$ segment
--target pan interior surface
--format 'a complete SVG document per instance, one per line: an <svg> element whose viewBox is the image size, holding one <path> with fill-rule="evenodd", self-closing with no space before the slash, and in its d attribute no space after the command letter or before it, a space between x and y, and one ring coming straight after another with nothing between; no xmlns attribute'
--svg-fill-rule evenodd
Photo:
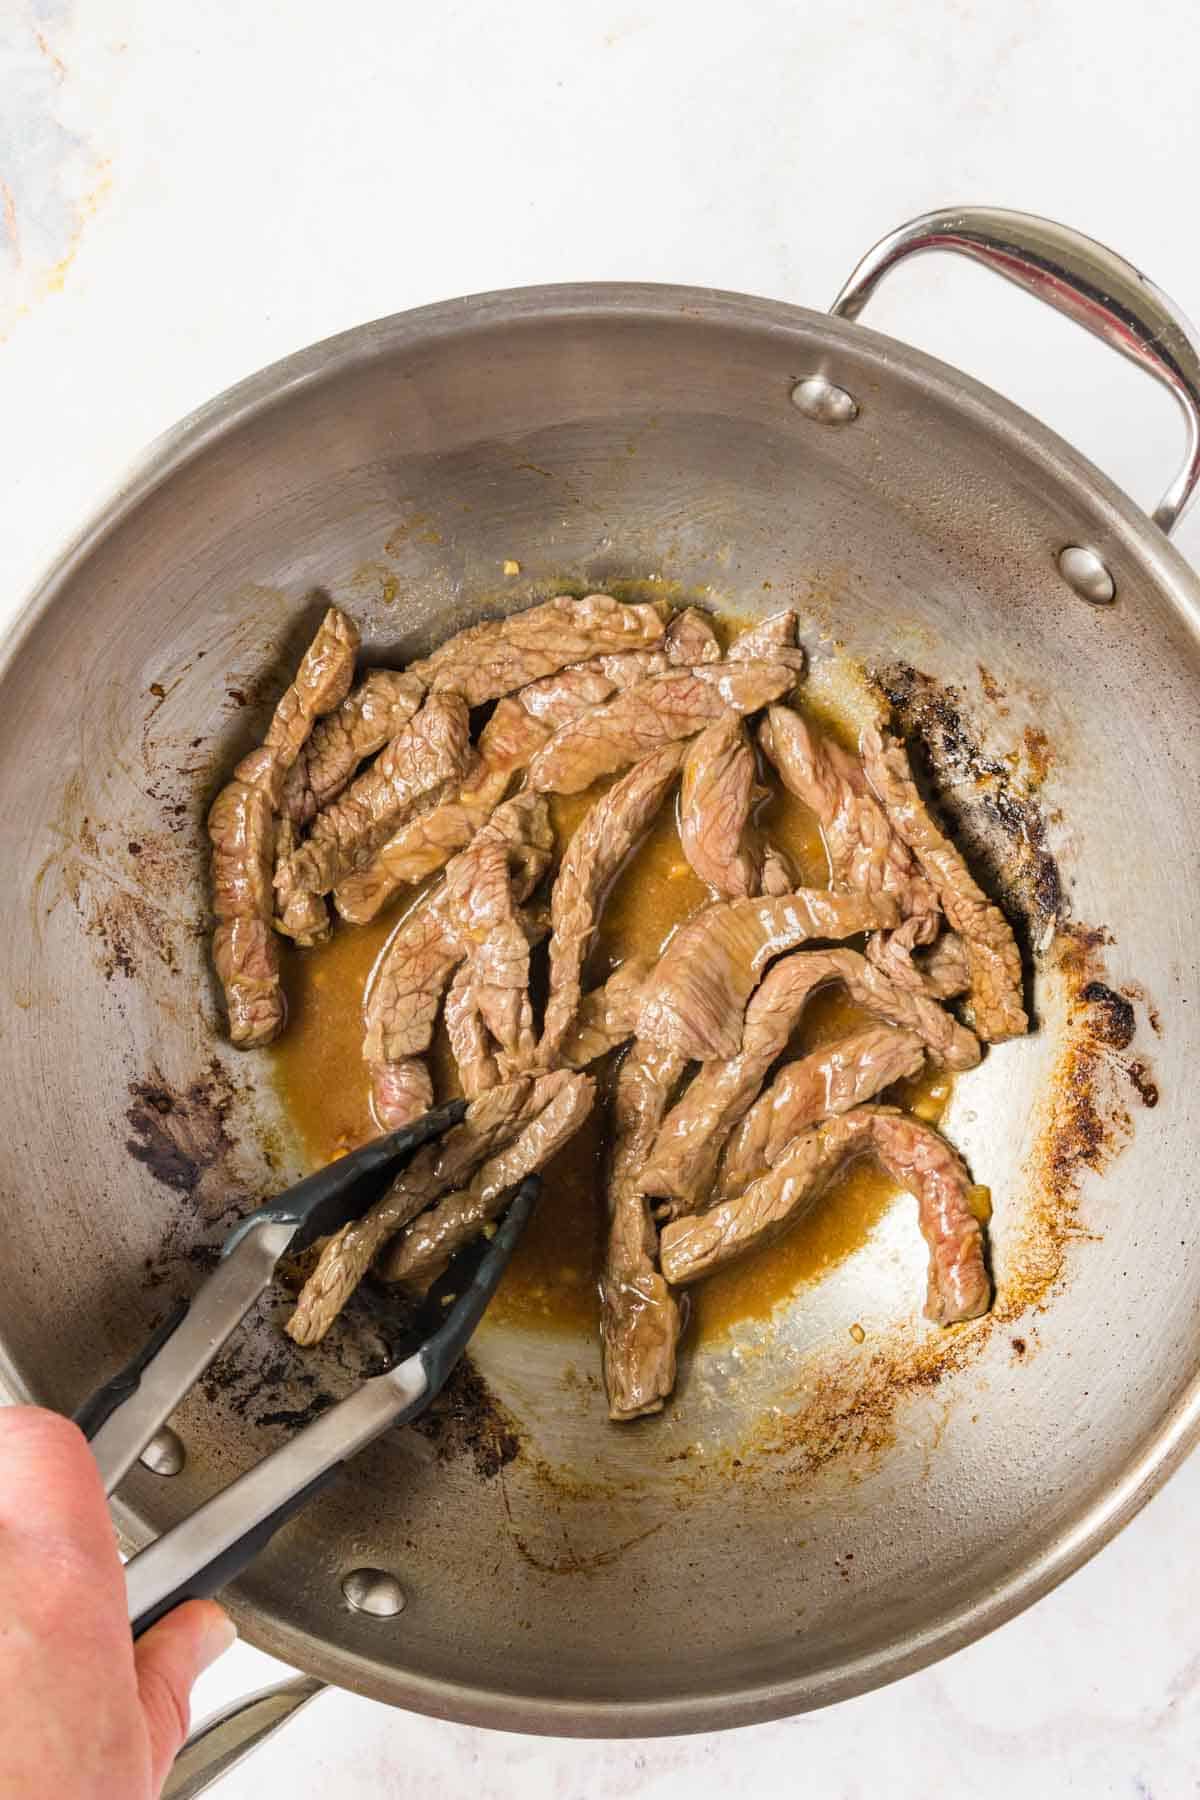
<svg viewBox="0 0 1200 1800"><path fill-rule="evenodd" d="M845 710L883 696L929 748L934 780L986 875L1010 897L1024 931L1038 1028L959 1080L945 1128L994 1195L995 1314L945 1333L921 1319L925 1257L911 1205L893 1206L862 1248L784 1305L686 1357L675 1402L659 1420L606 1423L595 1338L488 1322L451 1408L428 1430L385 1438L275 1541L234 1592L245 1635L300 1667L381 1698L484 1724L594 1734L709 1728L814 1706L902 1674L998 1622L1080 1561L1149 1493L1192 1433L1200 1344L1200 1226L1185 1072L1196 1066L1200 621L1194 580L1160 535L1081 458L982 388L874 334L794 309L682 289L546 290L431 309L357 331L253 379L170 439L54 573L8 650L0 712L0 806L15 900L0 952L10 1020L0 1053L7 1241L4 1372L17 1389L69 1410L195 1282L235 1217L303 1172L266 1060L225 1047L205 942L204 812L225 771L255 740L328 595L361 622L369 661L421 652L462 625L565 588L685 598L753 618L794 605L822 692ZM380 1321L365 1309L319 1352L299 1352L278 1331L288 1298L273 1291L177 1416L188 1464L174 1481L137 1468L121 1493L131 1540L161 1531L283 1438L380 1354ZM395 1572L407 1606L390 1622L348 1610L340 1580L363 1563ZM1116 603L1091 607L1061 580L1055 558L1071 542L1094 546L1115 574ZM790 389L814 370L848 389L860 411L846 427L804 418Z"/></svg>

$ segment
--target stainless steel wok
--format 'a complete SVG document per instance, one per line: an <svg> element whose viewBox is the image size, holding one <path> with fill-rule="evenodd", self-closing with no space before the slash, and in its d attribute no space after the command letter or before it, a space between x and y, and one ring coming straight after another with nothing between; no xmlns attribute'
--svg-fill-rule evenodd
<svg viewBox="0 0 1200 1800"><path fill-rule="evenodd" d="M162 441L48 576L7 641L0 681L0 817L10 897L0 961L8 1008L0 1058L4 1209L2 1372L13 1391L68 1409L145 1336L235 1214L301 1173L265 1062L225 1048L206 958L203 813L221 773L256 737L326 591L362 620L370 651L409 654L481 614L561 589L644 583L753 614L798 605L818 681L862 691L836 646L860 660L926 747L946 804L1024 922L1039 1029L960 1082L947 1129L995 1194L996 1317L948 1334L920 1320L923 1251L909 1209L896 1206L867 1245L774 1319L692 1356L667 1415L626 1429L605 1422L595 1344L494 1325L479 1337L480 1384L434 1439L405 1432L380 1443L269 1549L229 1599L245 1637L302 1669L379 1698L459 1720L549 1733L640 1734L739 1724L825 1703L895 1678L972 1639L1045 1592L1128 1520L1191 1444L1200 1414L1200 1224L1193 1089L1200 1053L1196 966L1200 911L1200 584L1164 536L1197 477L1200 362L1186 324L1141 276L1096 244L1024 215L969 210L916 221L869 256L831 316L731 294L663 287L577 286L483 295L373 323L286 360L221 397ZM974 255L1107 337L1177 391L1189 419L1188 462L1153 521L1059 438L962 374L852 322L879 275L904 253L941 246ZM284 1436L320 1391L342 1392L379 1345L369 1314L318 1354L296 1352L277 1332L278 1295L175 1419L188 1459L174 1479L138 1467L121 1492L121 1524L134 1544L163 1529ZM365 1564L395 1575L408 1604L387 1620L348 1607L342 1578Z"/></svg>

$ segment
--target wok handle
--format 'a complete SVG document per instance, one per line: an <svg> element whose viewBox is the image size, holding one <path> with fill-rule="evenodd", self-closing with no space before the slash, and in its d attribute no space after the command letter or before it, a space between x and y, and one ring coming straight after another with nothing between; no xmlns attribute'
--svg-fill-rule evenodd
<svg viewBox="0 0 1200 1800"><path fill-rule="evenodd" d="M1170 533L1187 508L1200 477L1200 338L1180 309L1138 269L1104 245L1061 224L1030 214L988 206L935 211L915 218L880 240L860 261L830 309L835 316L857 321L883 278L907 257L933 250L950 251L972 259L1059 311L1145 370L1171 391L1183 412L1188 436L1183 464L1152 515L1164 533Z"/></svg>

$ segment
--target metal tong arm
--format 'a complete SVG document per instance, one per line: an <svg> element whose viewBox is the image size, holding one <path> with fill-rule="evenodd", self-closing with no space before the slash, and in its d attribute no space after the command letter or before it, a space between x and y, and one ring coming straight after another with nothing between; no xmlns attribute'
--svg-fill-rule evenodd
<svg viewBox="0 0 1200 1800"><path fill-rule="evenodd" d="M90 1441L108 1493L112 1493L157 1431L207 1367L269 1283L282 1254L298 1250L361 1214L376 1196L379 1188L415 1150L462 1120L466 1103L456 1100L429 1112L410 1126L379 1138L305 1179L277 1199L252 1211L231 1233L218 1264L190 1302L184 1300L156 1330L131 1362L87 1399L73 1416Z"/></svg>
<svg viewBox="0 0 1200 1800"><path fill-rule="evenodd" d="M125 1565L129 1614L135 1638L184 1599L209 1597L237 1576L286 1520L300 1510L333 1478L341 1464L393 1425L408 1422L425 1410L447 1380L489 1303L541 1190L539 1177L531 1176L523 1183L469 1283L438 1330L414 1354L380 1376L373 1377Z"/></svg>

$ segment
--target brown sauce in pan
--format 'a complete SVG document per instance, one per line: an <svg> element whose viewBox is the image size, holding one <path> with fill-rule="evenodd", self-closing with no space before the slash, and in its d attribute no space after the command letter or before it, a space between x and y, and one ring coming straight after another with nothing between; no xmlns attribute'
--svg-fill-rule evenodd
<svg viewBox="0 0 1200 1800"><path fill-rule="evenodd" d="M310 1162L317 1167L365 1141L373 1132L361 1046L361 1001L375 963L416 896L410 889L368 927L337 926L329 943L301 953L283 945L284 978L289 1008L288 1028L272 1051L276 1084ZM552 1329L595 1332L603 1213L604 1112L599 1108L545 1172L544 1197L494 1303L497 1314ZM804 1284L817 1280L862 1244L899 1194L895 1184L870 1162L848 1169L788 1237L692 1289L692 1333L719 1336L742 1319L762 1318ZM710 895L683 858L673 814L665 808L610 892L588 973L598 982L630 954L651 955ZM829 869L816 821L807 808L786 793L774 793L758 820L789 854L803 883L827 886ZM789 1051L800 1055L869 1021L835 988L813 998ZM935 1123L949 1096L945 1075L928 1070L891 1097ZM551 801L557 837L562 844L602 789ZM440 1031L431 1055L436 1095L446 1099L459 1091L453 1061Z"/></svg>

